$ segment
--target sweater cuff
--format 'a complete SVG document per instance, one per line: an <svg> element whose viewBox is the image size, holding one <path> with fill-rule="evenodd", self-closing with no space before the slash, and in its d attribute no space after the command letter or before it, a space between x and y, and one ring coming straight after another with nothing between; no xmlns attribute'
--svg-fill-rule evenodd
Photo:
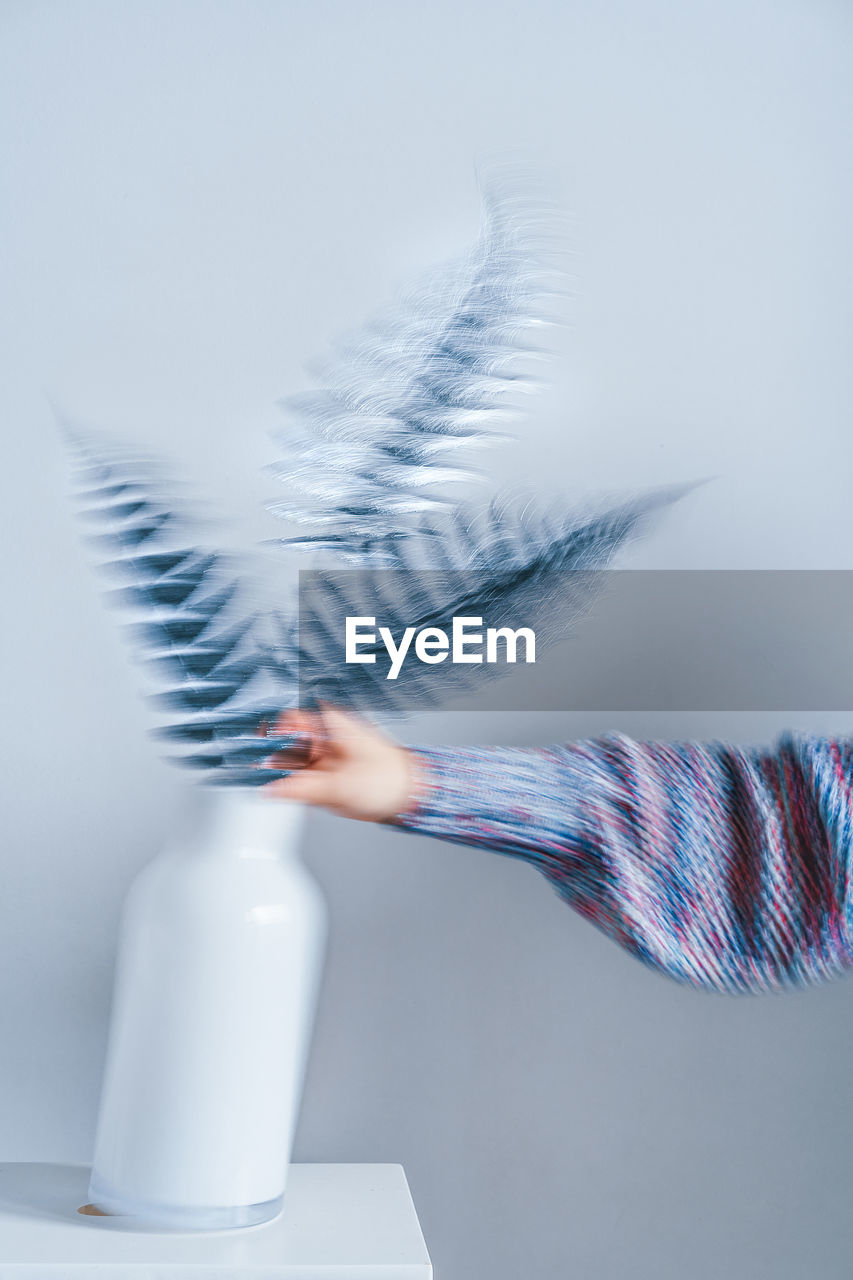
<svg viewBox="0 0 853 1280"><path fill-rule="evenodd" d="M460 818L471 806L470 778L468 787L464 788L459 785L460 771L459 751L451 748L408 747L408 751L412 765L413 791L407 806L388 821L407 830L438 834L439 825L443 829L450 825L457 830Z"/></svg>
<svg viewBox="0 0 853 1280"><path fill-rule="evenodd" d="M410 748L417 778L415 792L409 805L390 820L395 825L414 832L468 844L485 845L498 851L536 858L572 843L580 821L580 794L567 783L564 763L558 760L558 752L539 748L501 747L423 747Z"/></svg>

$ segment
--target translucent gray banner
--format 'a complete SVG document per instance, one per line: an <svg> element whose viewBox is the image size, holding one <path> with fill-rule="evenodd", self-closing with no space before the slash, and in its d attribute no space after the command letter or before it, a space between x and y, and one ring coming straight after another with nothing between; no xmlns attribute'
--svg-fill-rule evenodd
<svg viewBox="0 0 853 1280"><path fill-rule="evenodd" d="M476 572L456 573L344 570L300 573L300 697L304 705L320 698L356 705L366 711L405 713L436 705L501 710L718 710L853 711L853 571L587 571L548 573L483 591Z"/></svg>

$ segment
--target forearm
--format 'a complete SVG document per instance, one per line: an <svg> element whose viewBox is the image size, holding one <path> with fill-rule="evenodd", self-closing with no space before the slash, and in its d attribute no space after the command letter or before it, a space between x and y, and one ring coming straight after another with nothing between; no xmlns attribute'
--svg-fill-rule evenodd
<svg viewBox="0 0 853 1280"><path fill-rule="evenodd" d="M415 755L423 782L416 806L395 820L408 829L525 858L539 867L565 899L642 959L682 980L719 990L752 990L816 980L852 966L846 921L851 838L851 765L844 745L812 739L782 741L775 751L746 750L721 745L638 743L616 734L607 738L539 751L516 748L417 748Z"/></svg>

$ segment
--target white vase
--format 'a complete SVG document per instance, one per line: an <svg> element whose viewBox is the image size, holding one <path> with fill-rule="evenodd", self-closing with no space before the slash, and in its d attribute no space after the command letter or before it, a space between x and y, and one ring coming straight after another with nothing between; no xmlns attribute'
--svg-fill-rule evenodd
<svg viewBox="0 0 853 1280"><path fill-rule="evenodd" d="M326 914L319 890L297 857L303 809L244 789L204 793L200 814L138 876L129 890L122 918L109 1042L89 1197L96 1209L162 1227L213 1229L250 1225L274 1218L281 1209L299 1104L325 944Z"/></svg>

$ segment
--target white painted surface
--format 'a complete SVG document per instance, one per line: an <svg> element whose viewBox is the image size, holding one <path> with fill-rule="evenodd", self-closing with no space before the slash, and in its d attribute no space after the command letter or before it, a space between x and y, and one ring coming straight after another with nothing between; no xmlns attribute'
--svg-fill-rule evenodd
<svg viewBox="0 0 853 1280"><path fill-rule="evenodd" d="M157 1233L124 1230L119 1219L82 1218L76 1211L86 1198L90 1170L82 1166L55 1164L0 1163L0 1280L62 1280L97 1274L100 1280L176 1280L189 1275L195 1280L234 1280L262 1275L267 1280L400 1280L430 1280L432 1269L403 1169L393 1164L302 1164L291 1166L284 1211L276 1221L240 1231L205 1233Z"/></svg>
<svg viewBox="0 0 853 1280"><path fill-rule="evenodd" d="M201 807L140 874L130 889L123 914L110 1034L90 1198L108 1211L134 1214L162 1226L234 1226L234 1211L262 1205L249 1219L259 1222L277 1213L291 1151L314 1012L325 934L325 911L319 891L298 858L302 808L240 790L203 795Z"/></svg>

